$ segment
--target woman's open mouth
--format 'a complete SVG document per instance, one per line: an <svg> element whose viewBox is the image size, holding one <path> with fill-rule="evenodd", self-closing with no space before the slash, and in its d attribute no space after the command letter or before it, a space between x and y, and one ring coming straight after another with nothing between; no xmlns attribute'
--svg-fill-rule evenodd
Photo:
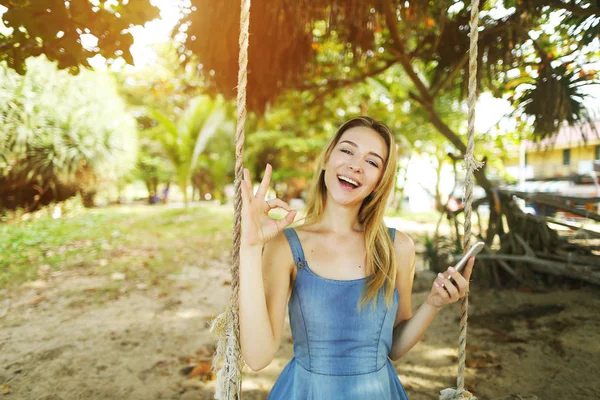
<svg viewBox="0 0 600 400"><path fill-rule="evenodd" d="M351 191L361 186L361 184L354 180L348 177L342 175L338 175L337 177L340 185L343 189L350 191Z"/></svg>

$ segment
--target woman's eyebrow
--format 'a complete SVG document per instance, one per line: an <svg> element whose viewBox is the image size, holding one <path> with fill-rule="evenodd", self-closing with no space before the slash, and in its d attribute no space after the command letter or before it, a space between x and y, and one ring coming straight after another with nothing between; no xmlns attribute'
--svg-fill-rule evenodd
<svg viewBox="0 0 600 400"><path fill-rule="evenodd" d="M349 144L357 148L358 148L358 146L357 144L353 142L348 140L343 140L345 141L340 142L340 144L345 143ZM374 156L379 158L382 162L383 163L385 162L383 158L378 154L374 152L370 152L367 154L370 154Z"/></svg>

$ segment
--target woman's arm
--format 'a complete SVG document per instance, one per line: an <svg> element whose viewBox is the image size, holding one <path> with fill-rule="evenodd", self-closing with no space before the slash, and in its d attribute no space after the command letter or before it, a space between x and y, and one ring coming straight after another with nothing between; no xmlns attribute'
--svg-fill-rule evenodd
<svg viewBox="0 0 600 400"><path fill-rule="evenodd" d="M281 343L287 301L290 289L290 263L293 264L293 259L290 255L282 254L286 247L286 239L282 233L265 245L264 255L261 247L254 246L240 247L240 278L239 299L240 341L242 356L249 367L255 371L261 370L270 364Z"/></svg>
<svg viewBox="0 0 600 400"><path fill-rule="evenodd" d="M265 200L273 170L268 163L263 178L256 194L252 194L252 184L249 171L244 168L244 178L241 185L242 193L242 212L240 256L239 318L240 322L240 344L242 356L250 368L256 371L262 369L271 362L280 344L287 300L290 288L290 277L294 267L292 255L282 230L292 223L296 214L286 203L279 199ZM279 207L289 212L285 217L278 220L269 217L269 211Z"/></svg>
<svg viewBox="0 0 600 400"><path fill-rule="evenodd" d="M426 300L412 316L411 309L411 299L414 276L415 246L411 239L405 234L397 232L394 245L397 259L398 273L396 283L400 298L395 327L393 333L392 347L389 356L393 360L398 360L420 341L442 306L456 301L468 292L468 283L472 270L474 259L470 260L464 272L464 277L459 273L449 269L445 274L436 279ZM452 276L456 284L447 279L448 274ZM442 282L447 289L441 286Z"/></svg>
<svg viewBox="0 0 600 400"><path fill-rule="evenodd" d="M394 361L399 359L407 353L415 345L421 340L433 320L439 311L441 309L430 305L425 301L412 317L399 323L393 330L392 348L390 352L389 357Z"/></svg>

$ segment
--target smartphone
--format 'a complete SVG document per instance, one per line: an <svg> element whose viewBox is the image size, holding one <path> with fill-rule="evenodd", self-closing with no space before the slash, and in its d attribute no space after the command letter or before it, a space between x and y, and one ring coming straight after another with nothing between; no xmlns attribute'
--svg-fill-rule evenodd
<svg viewBox="0 0 600 400"><path fill-rule="evenodd" d="M461 272L460 271L467 263L470 257L475 256L485 247L485 243L483 242L476 242L454 267L457 272ZM448 275L447 279L452 279L452 275ZM441 287L444 287L444 284L442 283Z"/></svg>
<svg viewBox="0 0 600 400"><path fill-rule="evenodd" d="M475 256L485 247L485 243L483 242L476 242L469 250L454 267L455 270L459 272L465 266L468 261L470 257Z"/></svg>

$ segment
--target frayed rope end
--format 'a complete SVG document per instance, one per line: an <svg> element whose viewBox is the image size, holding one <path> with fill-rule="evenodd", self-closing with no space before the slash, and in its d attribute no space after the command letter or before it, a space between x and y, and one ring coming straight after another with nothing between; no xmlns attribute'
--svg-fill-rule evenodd
<svg viewBox="0 0 600 400"><path fill-rule="evenodd" d="M228 307L225 311L218 316L212 321L210 331L218 337L217 348L213 358L212 369L217 378L215 396L215 400L229 400L237 398L240 393L242 375L243 361L239 352L237 340L233 327L234 312L232 308Z"/></svg>
<svg viewBox="0 0 600 400"><path fill-rule="evenodd" d="M473 171L478 170L484 166L484 162L477 161L473 155L466 155L464 159L463 168L464 169Z"/></svg>
<svg viewBox="0 0 600 400"><path fill-rule="evenodd" d="M439 400L463 400L468 399L473 400L477 400L477 398L471 394L471 393L464 389L460 390L455 388L449 388L443 389L440 393Z"/></svg>

